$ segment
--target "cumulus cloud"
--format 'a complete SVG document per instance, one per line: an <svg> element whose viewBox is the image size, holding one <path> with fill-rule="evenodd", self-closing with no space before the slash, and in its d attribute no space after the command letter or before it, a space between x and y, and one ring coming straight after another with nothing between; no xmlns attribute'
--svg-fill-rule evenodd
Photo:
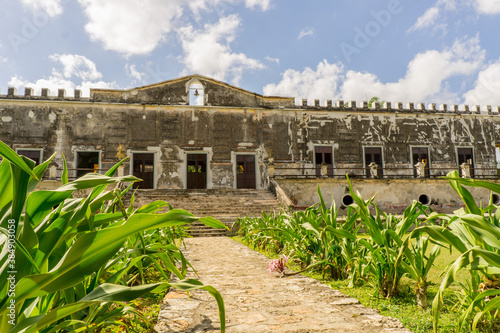
<svg viewBox="0 0 500 333"><path fill-rule="evenodd" d="M364 101L376 96L383 100L399 102L423 102L435 100L446 102L450 99L456 101L459 97L450 93L447 88L447 80L454 77L474 75L483 63L485 58L485 52L480 48L478 36L473 38L456 41L452 47L440 51L430 50L416 55L408 65L406 75L396 82L383 83L375 74L371 73L352 71L345 72L342 64L330 64L325 60L320 63L315 71L308 67L301 72L289 69L283 73L281 81L277 84L270 84L264 87L264 94L271 95L293 96L298 98L319 99L336 99Z"/></svg>
<svg viewBox="0 0 500 333"><path fill-rule="evenodd" d="M181 41L184 54L180 60L186 66L185 75L189 72L193 72L213 77L220 80L224 80L230 76L233 84L238 84L244 70L264 69L264 65L256 59L249 58L245 54L232 52L230 44L235 38L237 29L240 23L238 15L231 15L226 17L221 18L218 23L212 25L206 24L203 29L197 30L190 25L177 30L179 38Z"/></svg>
<svg viewBox="0 0 500 333"><path fill-rule="evenodd" d="M498 92L500 91L500 59L495 62L496 63L491 64L485 69L478 74L478 79L476 80L474 88L464 94L464 103L473 105L482 104L487 104L496 106L500 106L500 96Z"/></svg>
<svg viewBox="0 0 500 333"><path fill-rule="evenodd" d="M47 13L49 16L54 17L61 14L63 11L62 5L61 4L61 0L21 0L22 4L26 7L29 8L34 11L39 11L41 10Z"/></svg>
<svg viewBox="0 0 500 333"><path fill-rule="evenodd" d="M496 14L500 13L500 0L475 0L474 3L476 9L479 13L484 14Z"/></svg>
<svg viewBox="0 0 500 333"><path fill-rule="evenodd" d="M314 99L332 99L337 93L339 84L342 78L344 69L341 63L335 64L331 64L324 60L317 65L316 70L308 67L301 71L290 69L286 70L282 75L281 81L277 84L268 84L262 89L265 95L289 96L298 98L296 99L308 98L310 102Z"/></svg>
<svg viewBox="0 0 500 333"><path fill-rule="evenodd" d="M58 89L65 89L69 97L73 93L75 89L81 89L83 96L89 96L90 93L89 88L113 88L117 86L115 82L110 83L99 80L103 75L97 71L95 64L84 56L67 54L61 55L55 54L48 57L52 60L59 63L62 68L53 68L51 75L47 78L41 79L34 81L26 80L17 75L13 76L7 84L18 89L23 89L27 87L33 88L38 96L41 92L41 88L49 88L51 95L57 94Z"/></svg>
<svg viewBox="0 0 500 333"><path fill-rule="evenodd" d="M117 51L126 55L143 54L149 54L164 39L167 33L171 31L174 26L174 20L182 14L182 0L143 0L139 2L132 0L108 0L104 1L94 0L78 0L82 6L88 18L88 22L85 26L85 29L93 41L98 41L102 42L105 49Z"/></svg>
<svg viewBox="0 0 500 333"><path fill-rule="evenodd" d="M102 78L102 74L98 71L95 64L90 60L84 56L79 55L67 54L55 54L48 57L54 61L59 62L63 65L63 69L62 73L65 78L70 78L73 76L77 77L83 80L96 80Z"/></svg>
<svg viewBox="0 0 500 333"><path fill-rule="evenodd" d="M300 31L298 38L299 40L306 36L312 36L314 33L314 28L310 27L307 27Z"/></svg>

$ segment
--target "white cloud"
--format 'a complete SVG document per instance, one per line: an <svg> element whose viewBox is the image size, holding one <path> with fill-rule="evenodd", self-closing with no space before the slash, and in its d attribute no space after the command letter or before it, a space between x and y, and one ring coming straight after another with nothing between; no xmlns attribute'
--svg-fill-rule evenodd
<svg viewBox="0 0 500 333"><path fill-rule="evenodd" d="M474 5L479 13L486 14L496 14L500 13L500 0L476 0Z"/></svg>
<svg viewBox="0 0 500 333"><path fill-rule="evenodd" d="M273 62L279 65L280 61L280 59L278 58L273 58L269 56L266 56L265 59L266 60L270 62Z"/></svg>
<svg viewBox="0 0 500 333"><path fill-rule="evenodd" d="M38 96L41 92L41 88L49 88L51 95L56 95L59 89L65 89L68 97L72 95L75 89L81 89L83 96L89 96L89 88L112 88L117 86L115 82L110 83L102 81L95 81L102 77L101 73L97 71L95 64L84 56L67 54L63 55L54 54L48 58L61 64L63 70L53 68L51 75L47 78L41 79L34 81L25 80L20 76L16 75L12 77L8 84L20 90L29 87L35 90L34 94Z"/></svg>
<svg viewBox="0 0 500 333"><path fill-rule="evenodd" d="M84 56L79 55L67 54L55 54L48 57L52 60L59 62L63 65L63 74L65 78L70 78L73 76L77 77L83 80L96 80L102 78L102 74L98 71L95 64L90 60Z"/></svg>
<svg viewBox="0 0 500 333"><path fill-rule="evenodd" d="M5 63L9 60L5 57L0 56L0 63Z"/></svg>
<svg viewBox="0 0 500 333"><path fill-rule="evenodd" d="M143 0L139 2L135 0L108 0L104 1L92 0L78 0L84 9L89 21L85 26L86 31L94 41L101 41L105 49L117 51L126 55L141 54L147 54L154 50L159 43L164 39L167 33L171 31L174 26L174 20L182 14L181 0Z"/></svg>
<svg viewBox="0 0 500 333"><path fill-rule="evenodd" d="M244 3L246 7L252 9L258 7L263 11L266 11L270 9L271 0L218 0L192 0L186 5L194 12L197 17L200 11L205 10L205 11L220 6L222 10L227 9L231 6L235 5L239 3Z"/></svg>
<svg viewBox="0 0 500 333"><path fill-rule="evenodd" d="M440 9L436 6L437 7L432 7L425 12L422 16L418 18L416 22L408 31L410 32L422 29L427 28L434 25L439 17L440 15Z"/></svg>
<svg viewBox="0 0 500 333"><path fill-rule="evenodd" d="M300 31L298 38L299 40L306 36L312 36L314 33L314 29L311 27L307 27Z"/></svg>
<svg viewBox="0 0 500 333"><path fill-rule="evenodd" d="M146 73L140 72L137 69L135 65L126 64L125 67L126 74L131 78L132 78L137 81L141 82L146 75Z"/></svg>
<svg viewBox="0 0 500 333"><path fill-rule="evenodd" d="M271 0L245 0L245 4L247 8L250 8L259 7L264 11L268 10L270 8L270 4Z"/></svg>
<svg viewBox="0 0 500 333"><path fill-rule="evenodd" d="M185 65L186 69L184 75L188 72L193 72L213 77L220 80L224 80L230 75L232 83L237 84L244 70L261 69L265 67L262 63L257 60L248 57L242 53L233 53L230 47L230 43L235 39L236 31L240 23L239 17L235 15L231 15L226 17L221 18L218 23L212 25L206 24L202 30L195 30L191 25L178 29L179 40L181 40L184 54L180 60Z"/></svg>
<svg viewBox="0 0 500 333"><path fill-rule="evenodd" d="M318 65L316 71L308 68L301 72L289 69L282 74L282 80L277 84L270 84L264 87L264 94L271 95L293 96L298 98L319 99L337 99L361 101L369 100L372 96L377 96L382 100L400 102L424 102L436 100L445 103L449 101L455 102L459 97L448 91L447 80L453 77L473 75L480 67L484 61L485 55L479 44L479 37L456 41L452 47L441 51L432 50L417 54L409 64L405 76L396 82L383 83L375 74L371 73L352 71L344 72L342 64L330 64L325 60Z"/></svg>
<svg viewBox="0 0 500 333"><path fill-rule="evenodd" d="M311 104L313 99L321 99L323 100L335 98L338 86L342 78L343 68L343 64L329 64L325 59L317 65L315 70L308 67L301 72L296 70L290 69L286 70L282 75L282 80L277 84L268 84L263 89L264 95L272 95L296 97L297 101L303 98L309 99Z"/></svg>
<svg viewBox="0 0 500 333"><path fill-rule="evenodd" d="M24 6L36 11L42 10L46 12L49 16L54 17L61 14L63 11L62 5L61 4L61 0L21 0Z"/></svg>
<svg viewBox="0 0 500 333"><path fill-rule="evenodd" d="M498 93L500 90L500 59L490 65L484 70L480 72L474 88L464 94L464 103L467 104L474 105L487 104L495 106L500 106L500 94Z"/></svg>

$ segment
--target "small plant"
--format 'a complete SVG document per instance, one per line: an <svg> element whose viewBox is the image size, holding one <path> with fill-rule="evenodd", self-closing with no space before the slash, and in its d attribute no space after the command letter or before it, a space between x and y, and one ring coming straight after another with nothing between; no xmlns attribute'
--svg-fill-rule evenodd
<svg viewBox="0 0 500 333"><path fill-rule="evenodd" d="M272 272L276 272L280 274L280 278L284 275L286 266L288 262L289 257L284 255L283 255L278 259L272 259L267 269L269 275L273 274L272 273Z"/></svg>

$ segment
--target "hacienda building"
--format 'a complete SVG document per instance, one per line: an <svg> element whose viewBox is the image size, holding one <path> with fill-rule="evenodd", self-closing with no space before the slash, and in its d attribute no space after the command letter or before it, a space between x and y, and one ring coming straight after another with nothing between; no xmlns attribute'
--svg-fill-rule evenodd
<svg viewBox="0 0 500 333"><path fill-rule="evenodd" d="M125 156L130 157L122 172L144 179L136 185L143 189L234 189L280 187L296 206L304 206L315 202L317 185L322 183L329 195L334 194L338 204L346 203L346 174L363 191L370 195L378 191L379 198L385 207L397 208L422 195L430 203L452 207L454 199L445 197L446 182L438 178L455 169L464 177L497 179L500 172L500 115L498 107L473 106L375 103L369 108L367 103L328 101L323 106L318 100L296 103L294 98L264 96L200 75L190 76L127 90L90 89L90 97L84 98L78 90L70 97L61 88L54 97L44 88L39 95L33 95L33 89L27 87L21 95L13 87L0 97L0 138L19 153L39 162L55 153L56 173L51 176L60 177L63 153L66 157L71 177L77 177L89 172L104 172ZM482 200L488 199L485 193Z"/></svg>

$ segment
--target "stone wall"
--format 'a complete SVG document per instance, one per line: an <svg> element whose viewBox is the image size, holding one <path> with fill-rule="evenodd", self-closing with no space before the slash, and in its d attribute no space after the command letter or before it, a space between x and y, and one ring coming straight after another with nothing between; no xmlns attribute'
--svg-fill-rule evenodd
<svg viewBox="0 0 500 333"><path fill-rule="evenodd" d="M56 163L62 168L62 153L67 157L69 168L75 168L75 155L77 151L98 151L100 155L100 167L105 170L118 161L120 154L127 156L139 152L155 152L155 187L160 188L184 188L186 184L186 153L204 153L208 156L207 188L235 188L237 154L254 154L256 158L257 188L266 187L268 160L273 157L277 175L285 173L297 176L304 174L315 174L315 146L331 147L336 176L342 178L347 174L354 176L364 175L364 147L381 147L384 167L398 175L412 177L413 171L411 148L415 146L428 146L433 177L446 174L448 170L458 168L456 148L461 147L473 147L476 176L495 176L495 145L500 143L500 116L498 109L474 110L442 107L426 109L399 104L394 108L387 104L370 108L365 104L358 107L353 103L321 106L293 105L293 98L266 97L199 76L194 76L129 90L92 90L89 100L75 97L65 98L63 92L57 96L16 95L11 89L8 95L0 95L0 139L14 148L30 148L43 149L44 159L57 152ZM203 86L205 102L204 106L190 106L187 99L189 87L194 82ZM131 173L130 163L124 172Z"/></svg>
<svg viewBox="0 0 500 333"><path fill-rule="evenodd" d="M367 200L375 195L375 202L384 212L401 213L414 201L419 201L419 197L423 195L427 196L429 200L429 206L435 211L442 213L450 213L464 205L458 196L450 186L448 181L441 179L354 179L350 181L355 191L359 191L363 199ZM276 181L298 209L302 209L319 202L318 185L325 201L330 205L333 199L337 207L344 209L343 198L350 195L347 179L319 179L315 180L307 179L280 179ZM488 205L490 198L490 191L483 188L467 187L475 199L478 205L482 202ZM500 199L497 194L496 198L496 205L500 204ZM497 185L500 181L496 180Z"/></svg>

